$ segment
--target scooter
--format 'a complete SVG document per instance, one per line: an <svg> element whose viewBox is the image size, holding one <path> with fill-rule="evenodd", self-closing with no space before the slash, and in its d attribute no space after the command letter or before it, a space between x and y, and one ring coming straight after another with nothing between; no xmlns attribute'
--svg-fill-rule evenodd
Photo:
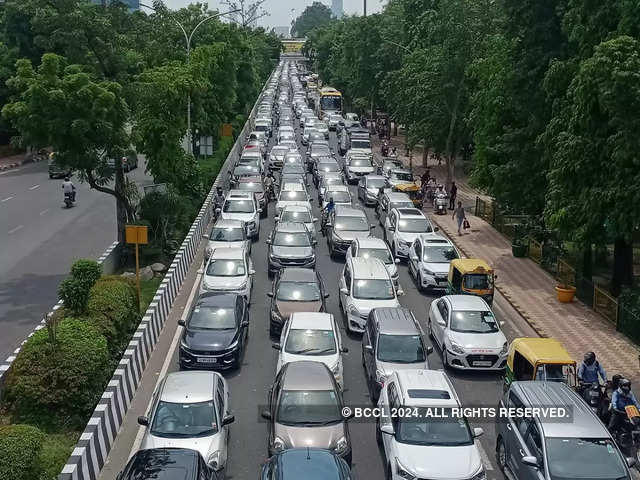
<svg viewBox="0 0 640 480"><path fill-rule="evenodd" d="M64 200L65 208L69 208L73 207L75 200L75 191L73 192L68 192L64 194Z"/></svg>
<svg viewBox="0 0 640 480"><path fill-rule="evenodd" d="M580 383L580 393L582 397L596 415L602 419L607 415L610 401L607 394L607 385L602 385L598 382L591 383Z"/></svg>
<svg viewBox="0 0 640 480"><path fill-rule="evenodd" d="M611 433L617 445L625 456L636 460L636 468L640 459L640 413L634 405L630 405L623 410L613 410L611 415L619 415L623 417L620 426Z"/></svg>
<svg viewBox="0 0 640 480"><path fill-rule="evenodd" d="M439 215L443 215L447 213L447 209L448 205L447 196L444 194L438 194L435 199L434 206L435 213Z"/></svg>

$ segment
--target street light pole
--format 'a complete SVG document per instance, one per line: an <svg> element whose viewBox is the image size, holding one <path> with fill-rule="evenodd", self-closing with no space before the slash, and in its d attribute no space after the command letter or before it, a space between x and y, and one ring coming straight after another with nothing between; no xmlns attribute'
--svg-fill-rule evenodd
<svg viewBox="0 0 640 480"><path fill-rule="evenodd" d="M364 17L368 16L367 15L367 0L363 0L364 4L363 5L363 9Z"/></svg>
<svg viewBox="0 0 640 480"><path fill-rule="evenodd" d="M190 61L191 42L194 34L201 25L210 20L238 12L241 10L239 8L231 11L214 14L206 17L197 24L193 29L189 35L186 30L178 20L172 17L170 18L178 25L184 36L186 44L186 49L187 65ZM193 145L191 125L191 98L190 93L188 93L187 106L187 138L188 142L187 149L187 153L193 153ZM141 3L140 6L156 11L154 7Z"/></svg>

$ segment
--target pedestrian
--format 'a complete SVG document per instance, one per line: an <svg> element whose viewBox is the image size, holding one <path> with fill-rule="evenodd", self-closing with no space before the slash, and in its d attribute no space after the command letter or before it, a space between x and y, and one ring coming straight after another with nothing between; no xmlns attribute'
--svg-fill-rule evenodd
<svg viewBox="0 0 640 480"><path fill-rule="evenodd" d="M451 186L450 193L450 202L449 209L454 211L455 207L455 202L457 194L457 186L455 182L456 181L453 181Z"/></svg>
<svg viewBox="0 0 640 480"><path fill-rule="evenodd" d="M466 219L465 211L464 210L461 202L458 202L457 207L454 212L452 216L452 219L456 218L457 219L458 231L458 235L462 237L462 231L461 231L463 223Z"/></svg>
<svg viewBox="0 0 640 480"><path fill-rule="evenodd" d="M429 168L427 168L421 177L421 184L426 186L426 185L430 178L430 172Z"/></svg>

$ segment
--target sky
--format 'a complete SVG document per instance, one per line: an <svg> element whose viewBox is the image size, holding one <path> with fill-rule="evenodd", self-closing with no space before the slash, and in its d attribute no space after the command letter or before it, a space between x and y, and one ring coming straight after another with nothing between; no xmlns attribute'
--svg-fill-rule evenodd
<svg viewBox="0 0 640 480"><path fill-rule="evenodd" d="M267 27L286 26L290 24L293 17L290 9L295 9L294 13L295 17L299 16L306 7L312 4L314 0L266 0L262 7L271 15L260 20L259 25ZM343 0L344 10L346 14L354 14L361 15L363 11L363 0ZM367 0L367 12L372 13L381 11L387 0ZM164 0L165 4L170 8L180 8L192 3L196 3L196 0ZM210 8L217 9L220 5L220 0L208 0L208 2ZM331 6L331 0L320 0L329 7ZM206 0L199 0L204 3Z"/></svg>

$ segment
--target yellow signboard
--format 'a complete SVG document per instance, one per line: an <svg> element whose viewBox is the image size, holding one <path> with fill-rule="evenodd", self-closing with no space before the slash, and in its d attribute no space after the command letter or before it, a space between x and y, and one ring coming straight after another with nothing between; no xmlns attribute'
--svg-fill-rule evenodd
<svg viewBox="0 0 640 480"><path fill-rule="evenodd" d="M221 128L221 136L224 137L232 137L233 133L233 128L231 124L223 124Z"/></svg>
<svg viewBox="0 0 640 480"><path fill-rule="evenodd" d="M305 40L283 40L282 42L284 49L284 53L301 53L305 43Z"/></svg>
<svg viewBox="0 0 640 480"><path fill-rule="evenodd" d="M132 225L126 225L126 231L125 229L126 237L126 243L131 244L139 244L144 245L148 244L148 226Z"/></svg>

